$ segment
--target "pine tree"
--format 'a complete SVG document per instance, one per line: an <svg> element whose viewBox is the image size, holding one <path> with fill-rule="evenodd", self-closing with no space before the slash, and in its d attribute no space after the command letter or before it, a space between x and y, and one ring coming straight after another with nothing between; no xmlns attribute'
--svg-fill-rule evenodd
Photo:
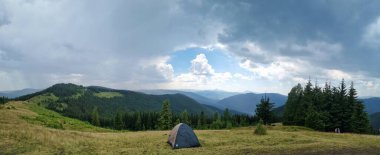
<svg viewBox="0 0 380 155"><path fill-rule="evenodd" d="M352 116L352 120L351 127L353 132L358 133L369 133L370 131L370 125L368 115L364 110L364 105L359 101L355 103L354 108L354 112Z"/></svg>
<svg viewBox="0 0 380 155"><path fill-rule="evenodd" d="M201 119L198 119L197 124L197 129L203 129L201 121Z"/></svg>
<svg viewBox="0 0 380 155"><path fill-rule="evenodd" d="M189 114L188 114L187 110L184 110L181 114L181 122L186 124L191 125L190 122L189 118Z"/></svg>
<svg viewBox="0 0 380 155"><path fill-rule="evenodd" d="M96 126L100 126L99 116L98 112L98 108L95 106L92 111L91 116L91 124L95 125Z"/></svg>
<svg viewBox="0 0 380 155"><path fill-rule="evenodd" d="M307 115L305 119L305 126L316 130L323 131L325 129L325 125L323 121L323 116L315 109L314 105L310 105L308 109Z"/></svg>
<svg viewBox="0 0 380 155"><path fill-rule="evenodd" d="M347 90L346 85L344 79L342 79L339 89L339 103L338 101L340 108L341 116L340 120L341 124L340 125L340 130L343 132L349 132L351 127L350 123L352 115L352 105L349 105L348 103Z"/></svg>
<svg viewBox="0 0 380 155"><path fill-rule="evenodd" d="M274 106L274 104L270 102L270 99L265 96L266 97L262 97L260 104L256 105L256 111L255 109L256 115L259 119L262 119L264 124L268 124L271 123L274 115L272 111Z"/></svg>
<svg viewBox="0 0 380 155"><path fill-rule="evenodd" d="M354 84L352 81L351 83L348 94L346 105L344 109L344 117L346 120L345 119L345 124L347 124L346 131L350 132L354 130L352 127L353 127L352 123L355 122L351 119L353 119L353 117L355 105L358 102L357 97L357 93L355 87L354 89Z"/></svg>
<svg viewBox="0 0 380 155"><path fill-rule="evenodd" d="M331 107L329 111L330 116L331 116L330 120L331 124L330 128L332 129L339 128L341 129L342 107L340 104L340 94L338 88L334 87L332 89L332 102Z"/></svg>
<svg viewBox="0 0 380 155"><path fill-rule="evenodd" d="M201 125L202 130L203 129L207 129L207 119L204 112L202 110L200 115Z"/></svg>
<svg viewBox="0 0 380 155"><path fill-rule="evenodd" d="M135 123L135 130L141 130L142 128L142 123L141 114L139 113L137 113L137 119Z"/></svg>
<svg viewBox="0 0 380 155"><path fill-rule="evenodd" d="M160 129L165 130L171 129L172 127L172 115L170 110L170 106L169 99L168 101L167 99L163 101L163 103L162 110L160 114L159 123Z"/></svg>
<svg viewBox="0 0 380 155"><path fill-rule="evenodd" d="M303 107L302 109L301 104L303 93L303 89L301 85L302 84L297 84L297 86L293 87L289 93L288 96L288 98L285 104L285 108L283 117L283 121L284 125L295 125L298 123L296 122L301 122L297 116L298 113L303 112ZM301 112L298 112L299 111Z"/></svg>
<svg viewBox="0 0 380 155"><path fill-rule="evenodd" d="M123 129L124 125L122 120L122 116L121 112L117 112L117 113L114 119L114 127L116 130L120 130Z"/></svg>
<svg viewBox="0 0 380 155"><path fill-rule="evenodd" d="M148 130L150 130L154 128L152 121L152 114L149 112L147 115L147 120L146 125L147 123L146 128Z"/></svg>
<svg viewBox="0 0 380 155"><path fill-rule="evenodd" d="M312 103L313 105L313 91L312 87L311 80L309 79L304 89L302 99L298 109L297 108L296 119L296 125L304 125L305 123L305 119L307 114L308 108Z"/></svg>
<svg viewBox="0 0 380 155"><path fill-rule="evenodd" d="M331 123L332 117L330 113L330 110L332 105L333 99L333 93L330 84L326 82L323 91L323 101L321 107L322 112L321 113L323 117L323 121L325 125L325 131L334 131L335 128L333 126L332 121Z"/></svg>
<svg viewBox="0 0 380 155"><path fill-rule="evenodd" d="M222 125L226 128L229 123L231 123L231 115L228 108L227 107L224 111L223 116L223 124L225 125Z"/></svg>
<svg viewBox="0 0 380 155"><path fill-rule="evenodd" d="M323 106L323 95L321 87L318 86L316 81L316 83L312 91L312 103L315 108L316 111L321 112L323 108L324 104Z"/></svg>

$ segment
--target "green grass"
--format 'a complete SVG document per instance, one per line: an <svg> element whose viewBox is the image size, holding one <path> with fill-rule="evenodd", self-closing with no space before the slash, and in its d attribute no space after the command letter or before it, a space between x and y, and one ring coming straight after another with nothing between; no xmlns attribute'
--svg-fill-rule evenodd
<svg viewBox="0 0 380 155"><path fill-rule="evenodd" d="M185 149L172 150L166 142L170 131L118 132L100 129L79 121L61 116L58 114L35 105L25 104L21 102L12 102L2 106L0 110L0 143L0 154L378 154L380 151L380 136L352 134L338 134L313 131L307 128L294 126L267 126L268 135L262 135L258 136L253 134L255 127L250 127L234 128L230 130L195 130L202 147ZM40 122L61 121L64 120L68 122L73 121L73 126L63 124L64 130L48 127ZM35 120L21 119L24 117L36 118L39 116L44 118ZM12 106L16 108L5 108ZM80 126L91 126L81 128Z"/></svg>
<svg viewBox="0 0 380 155"><path fill-rule="evenodd" d="M33 124L39 124L47 127L59 129L65 129L83 131L112 131L112 130L96 127L87 122L82 121L75 119L65 117L58 113L47 109L41 106L39 106L35 103L30 103L26 105L29 109L38 114L35 116L19 116L22 118Z"/></svg>
<svg viewBox="0 0 380 155"><path fill-rule="evenodd" d="M101 92L99 93L95 93L94 95L100 98L109 98L120 97L124 96L120 93L116 92Z"/></svg>
<svg viewBox="0 0 380 155"><path fill-rule="evenodd" d="M35 103L42 106L47 106L49 103L58 101L59 98L55 96L56 95L50 93L46 93L46 94L39 95L32 98L27 101L27 102L31 103Z"/></svg>

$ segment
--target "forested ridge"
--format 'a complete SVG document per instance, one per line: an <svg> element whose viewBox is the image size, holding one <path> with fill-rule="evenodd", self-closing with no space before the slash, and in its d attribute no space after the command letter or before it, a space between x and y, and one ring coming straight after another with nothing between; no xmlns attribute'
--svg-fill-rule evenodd
<svg viewBox="0 0 380 155"><path fill-rule="evenodd" d="M32 94L20 97L16 99L31 102L55 111L69 117L78 119L89 122L93 125L120 130L124 129L131 130L148 130L165 129L180 122L184 122L190 125L194 128L201 129L213 129L230 128L236 126L246 126L256 122L256 118L245 114L233 114L230 110L225 109L222 115L219 109L218 111L207 106L202 105L190 98L181 94L161 95L149 95L137 92L122 90L117 90L95 86L85 87L72 84L57 84L42 91ZM163 103L169 104L164 108L171 114L165 114L171 116L165 119L170 124L163 128L161 117L163 113Z"/></svg>

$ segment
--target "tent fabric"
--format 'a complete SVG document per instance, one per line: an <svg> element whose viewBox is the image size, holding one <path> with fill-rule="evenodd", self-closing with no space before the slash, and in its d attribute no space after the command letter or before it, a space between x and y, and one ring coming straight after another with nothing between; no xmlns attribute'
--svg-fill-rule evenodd
<svg viewBox="0 0 380 155"><path fill-rule="evenodd" d="M173 149L185 148L194 147L199 147L200 145L199 141L197 137L191 127L186 124L182 123L180 123L173 128L170 134L168 139L168 143L170 144Z"/></svg>

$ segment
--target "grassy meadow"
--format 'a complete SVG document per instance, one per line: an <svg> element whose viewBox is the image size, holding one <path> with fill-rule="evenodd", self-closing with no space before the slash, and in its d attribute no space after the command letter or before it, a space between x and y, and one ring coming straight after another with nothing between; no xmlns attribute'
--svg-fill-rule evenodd
<svg viewBox="0 0 380 155"><path fill-rule="evenodd" d="M260 136L253 134L254 127L235 128L230 130L197 130L195 131L201 143L202 147L176 150L172 150L166 142L169 131L143 131L139 132L123 131L117 131L95 127L87 123L77 120L61 116L60 114L45 109L33 103L19 102L11 102L4 105L0 105L0 154L194 154L305 154L380 154L380 136L352 134L340 134L317 132L306 128L290 126L290 127L278 125L268 127L268 135Z"/></svg>

